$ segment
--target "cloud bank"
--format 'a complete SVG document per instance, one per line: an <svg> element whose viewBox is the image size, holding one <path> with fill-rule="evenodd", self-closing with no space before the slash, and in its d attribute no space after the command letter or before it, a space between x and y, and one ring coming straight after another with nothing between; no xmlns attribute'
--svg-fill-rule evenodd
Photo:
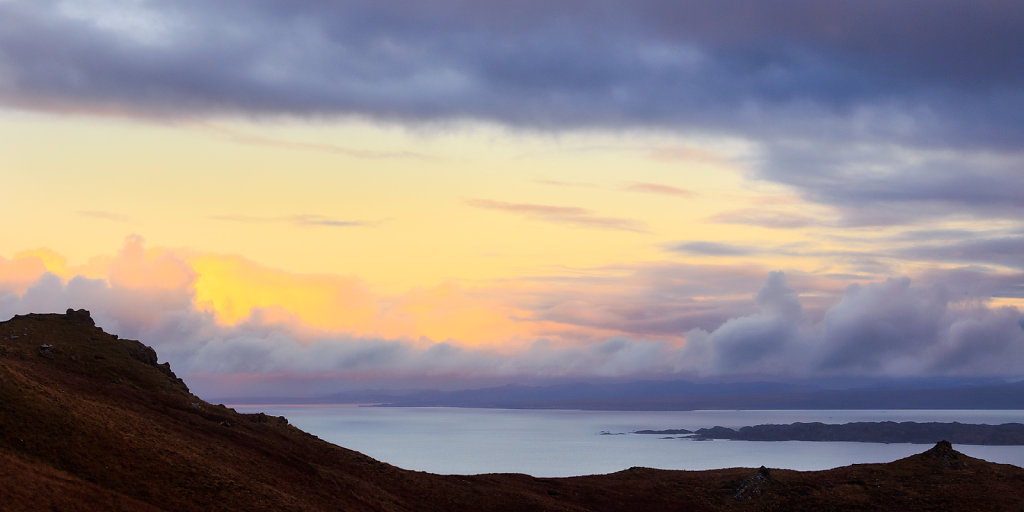
<svg viewBox="0 0 1024 512"><path fill-rule="evenodd" d="M1024 9L1012 1L868 2L824 4L810 0L777 0L726 6L712 1L557 2L468 2L448 0L413 5L394 1L315 2L231 1L132 2L44 0L0 3L0 65L5 71L0 90L5 103L40 108L126 111L188 117L227 113L321 115L342 114L409 120L471 118L535 126L653 125L760 130L746 123L778 115L784 131L814 129L830 119L852 120L880 136L913 137L922 134L1015 144L1021 140L1024 73L1019 60ZM927 123L904 119L897 111L920 113Z"/></svg>
<svg viewBox="0 0 1024 512"><path fill-rule="evenodd" d="M1 262L0 316L84 307L91 310L98 324L111 332L148 343L201 393L220 396L242 393L323 393L360 386L462 386L556 378L707 378L722 379L851 376L1019 376L1024 357L1024 318L1017 308L990 306L986 300L998 286L1024 283L1023 275L987 275L967 270L922 276L919 284L906 277L851 285L823 303L806 303L781 271L738 280L730 287L712 277L695 285L677 268L677 283L638 274L632 277L638 296L561 296L547 291L534 296L522 320L561 329L559 338L539 336L472 345L455 338L446 341L410 336L371 336L351 331L311 327L295 314L281 307L254 307L237 323L225 323L196 303L197 272L192 264L170 252L145 249L138 238L130 238L101 280L77 276L65 280L41 268L12 261ZM699 312L699 286L736 291L757 280L763 281L757 294L711 304L718 311ZM597 332L669 333L593 337L584 328ZM799 275L797 281L814 288L814 281ZM724 269L718 279L737 279ZM20 282L12 268L25 271Z"/></svg>

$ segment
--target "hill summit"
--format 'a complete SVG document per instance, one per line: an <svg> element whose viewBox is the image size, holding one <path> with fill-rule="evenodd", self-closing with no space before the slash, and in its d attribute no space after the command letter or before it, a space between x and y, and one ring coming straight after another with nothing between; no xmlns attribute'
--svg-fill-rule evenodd
<svg viewBox="0 0 1024 512"><path fill-rule="evenodd" d="M85 310L68 310L65 314L22 314L0 324L0 508L7 510L105 510L140 511L237 510L459 511L506 510L612 511L665 510L921 510L954 509L1017 510L1024 508L1024 469L967 457L943 441L924 453L886 464L866 464L815 472L740 468L706 471L675 471L635 468L612 474L569 478L541 478L512 474L449 476L403 470L323 441L290 425L284 417L242 413L197 398L150 346L103 332Z"/></svg>

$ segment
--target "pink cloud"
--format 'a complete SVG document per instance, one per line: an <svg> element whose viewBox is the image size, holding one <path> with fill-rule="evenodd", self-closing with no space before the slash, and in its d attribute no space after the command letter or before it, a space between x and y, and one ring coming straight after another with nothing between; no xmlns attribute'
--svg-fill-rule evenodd
<svg viewBox="0 0 1024 512"><path fill-rule="evenodd" d="M520 214L530 218L547 222L562 224L568 224L593 228L639 232L648 232L645 223L632 219L600 216L587 209L572 207L519 203L512 203L482 199L466 200L466 204L476 208L488 209Z"/></svg>
<svg viewBox="0 0 1024 512"><path fill-rule="evenodd" d="M637 192L658 194L682 197L692 197L698 195L693 191L667 185L652 183L635 183L626 187L626 190Z"/></svg>

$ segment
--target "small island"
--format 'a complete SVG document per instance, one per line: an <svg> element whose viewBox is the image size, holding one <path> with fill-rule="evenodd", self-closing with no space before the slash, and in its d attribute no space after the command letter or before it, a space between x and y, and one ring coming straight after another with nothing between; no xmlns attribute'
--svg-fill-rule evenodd
<svg viewBox="0 0 1024 512"><path fill-rule="evenodd" d="M819 422L780 424L765 424L734 429L720 426L698 429L691 433L687 429L643 430L635 431L634 434L650 434L671 435L686 434L683 438L695 440L709 440L716 439L758 441L814 441L931 444L943 438L955 444L978 445L1024 445L1024 423L1009 423L997 425L931 422L885 422L857 422L842 424L827 424Z"/></svg>

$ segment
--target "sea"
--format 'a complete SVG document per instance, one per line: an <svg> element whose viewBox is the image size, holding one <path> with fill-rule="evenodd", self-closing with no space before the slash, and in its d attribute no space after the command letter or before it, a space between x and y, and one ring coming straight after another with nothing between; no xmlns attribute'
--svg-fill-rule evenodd
<svg viewBox="0 0 1024 512"><path fill-rule="evenodd" d="M540 477L558 477L610 473L634 467L686 470L700 470L735 467L766 467L801 470L819 470L859 463L888 462L927 450L931 445L894 443L824 442L783 441L771 442L721 440L699 441L671 436L633 433L639 430L694 429L717 426L734 428L749 425L803 422L842 423L865 421L961 422L987 424L1024 423L1024 410L776 410L604 411L419 407L380 407L345 404L271 405L232 405L241 413L261 412L287 418L293 425L330 442L402 468L444 474L522 473ZM961 453L994 462L1024 466L1024 446L953 445Z"/></svg>

